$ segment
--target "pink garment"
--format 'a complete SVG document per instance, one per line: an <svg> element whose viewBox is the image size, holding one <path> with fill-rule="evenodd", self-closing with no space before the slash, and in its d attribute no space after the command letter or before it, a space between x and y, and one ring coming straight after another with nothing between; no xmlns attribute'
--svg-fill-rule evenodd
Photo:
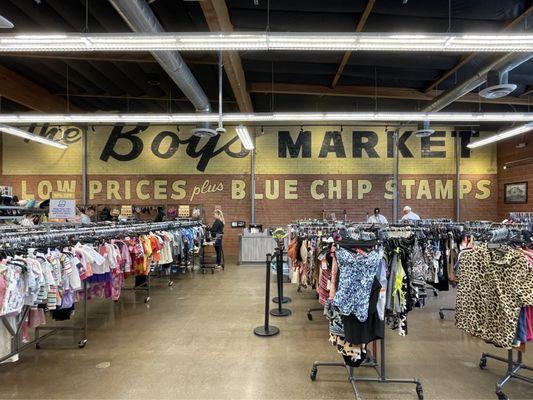
<svg viewBox="0 0 533 400"><path fill-rule="evenodd" d="M533 306L527 306L526 309L526 341L533 341Z"/></svg>
<svg viewBox="0 0 533 400"><path fill-rule="evenodd" d="M339 269L338 271L338 266L335 255L334 254L332 250L332 262L331 279L331 283L329 293L329 300L333 300L336 293L338 277Z"/></svg>
<svg viewBox="0 0 533 400"><path fill-rule="evenodd" d="M1 311L5 295L6 287L6 282L4 277L1 273L0 276L0 309Z"/></svg>
<svg viewBox="0 0 533 400"><path fill-rule="evenodd" d="M31 308L22 327L22 339L25 344L30 341L29 329L37 327L46 323L44 309L40 308Z"/></svg>

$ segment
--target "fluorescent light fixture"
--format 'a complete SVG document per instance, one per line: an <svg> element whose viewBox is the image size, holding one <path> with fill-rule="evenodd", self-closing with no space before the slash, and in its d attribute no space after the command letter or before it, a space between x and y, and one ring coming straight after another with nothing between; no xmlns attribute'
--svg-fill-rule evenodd
<svg viewBox="0 0 533 400"><path fill-rule="evenodd" d="M240 139L243 146L246 150L252 150L254 149L254 145L248 130L247 127L242 125L238 125L236 128L236 131Z"/></svg>
<svg viewBox="0 0 533 400"><path fill-rule="evenodd" d="M530 123L523 125L503 131L497 134L484 139L473 142L468 144L467 147L472 148L476 148L482 146L502 140L525 133L529 131L533 130L533 123Z"/></svg>
<svg viewBox="0 0 533 400"><path fill-rule="evenodd" d="M413 51L438 52L533 52L533 34L527 33L483 34L415 33L289 33L240 32L226 33L133 33L89 34L72 33L0 35L0 52L81 52L104 51L162 51L166 50L195 51L243 50L250 51L285 50L292 51Z"/></svg>
<svg viewBox="0 0 533 400"><path fill-rule="evenodd" d="M66 149L67 145L36 135L30 133L20 129L6 125L0 124L0 132L2 132L16 136L26 139L58 148L62 149Z"/></svg>
<svg viewBox="0 0 533 400"><path fill-rule="evenodd" d="M464 122L468 123L491 122L533 122L533 113L520 112L496 113L476 113L432 112L428 113L418 112L281 112L277 113L229 113L221 115L224 123L244 123L293 122L407 122L425 121L436 122ZM63 114L42 114L29 112L14 114L0 114L0 124L41 124L45 123L56 124L89 124L93 125L102 124L128 123L181 124L193 124L203 122L216 122L220 119L218 113L182 113L174 114L170 113L160 114L153 113L139 114L107 113Z"/></svg>

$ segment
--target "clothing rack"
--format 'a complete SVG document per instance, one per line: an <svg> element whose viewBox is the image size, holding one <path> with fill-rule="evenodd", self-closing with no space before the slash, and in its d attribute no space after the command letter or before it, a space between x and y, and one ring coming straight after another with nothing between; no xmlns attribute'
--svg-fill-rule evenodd
<svg viewBox="0 0 533 400"><path fill-rule="evenodd" d="M45 231L37 229L21 229L3 233L0 239L0 250L8 251L25 250L37 246L58 246L72 243L74 241L79 241L109 238L114 238L121 234L136 235L156 231L176 229L201 225L201 221L178 221L172 221L141 223L134 222L111 224L106 223L72 228L58 227ZM88 315L87 310L87 282L83 281L83 316L81 326L68 326L62 325L47 327L40 326L35 328L35 338L22 346L22 328L31 306L24 306L21 312L15 316L0 316L1 321L11 336L11 352L0 357L0 362L4 361L18 355L32 346L39 349L42 341L51 336L61 331L80 331L82 334L78 344L79 349L85 347L87 340ZM147 291L146 303L150 300L150 286L148 273L146 288L140 289ZM15 323L10 322L14 317ZM41 334L42 330L47 333ZM122 288L123 291L129 288Z"/></svg>
<svg viewBox="0 0 533 400"><path fill-rule="evenodd" d="M510 212L508 218L510 220L520 222L533 223L533 212Z"/></svg>
<svg viewBox="0 0 533 400"><path fill-rule="evenodd" d="M0 316L0 319L11 336L11 352L5 355L0 357L0 363L20 354L24 351L33 346L37 349L41 348L41 342L47 338L59 332L66 331L74 332L78 331L82 333L81 339L78 342L77 347L84 348L87 342L87 328L88 324L87 301L87 283L84 281L83 293L84 291L83 302L83 318L81 326L69 326L63 325L48 327L42 327L40 326L35 328L35 338L28 343L22 344L22 327L30 311L30 306L24 306L22 312L15 316ZM11 325L10 318L15 318L15 326ZM41 336L40 331L49 331Z"/></svg>
<svg viewBox="0 0 533 400"><path fill-rule="evenodd" d="M516 349L517 355L516 361L514 358L514 350L509 348L507 358L508 359L487 353L482 353L479 363L480 369L485 369L487 365L487 357L507 364L507 369L506 373L496 384L495 392L499 400L508 400L508 398L503 391L504 386L510 379L517 379L528 383L533 384L533 379L525 376L518 373L521 369L533 371L533 368L526 365L522 362L523 354L520 349Z"/></svg>
<svg viewBox="0 0 533 400"><path fill-rule="evenodd" d="M348 373L348 379L353 389L356 400L361 399L357 384L359 382L393 383L404 384L411 384L415 385L417 396L419 400L424 399L422 382L417 378L391 378L387 376L386 369L386 354L385 339L387 327L384 327L383 336L380 340L380 359L379 364L376 357L376 350L375 341L372 342L373 346L373 350L371 357L368 354L362 366L373 368L378 376L372 377L361 377L354 374L355 369L344 362L331 362L315 361L312 366L310 373L310 379L315 382L318 371L318 367L342 367L346 369ZM372 245L381 244L381 241L374 238L370 240L363 240L361 241Z"/></svg>
<svg viewBox="0 0 533 400"><path fill-rule="evenodd" d="M380 361L378 364L375 353L368 357L361 366L373 368L376 371L377 377L366 377L356 376L354 373L354 367L346 365L344 362L329 362L315 361L312 366L310 374L310 379L315 382L318 371L318 367L342 367L346 369L348 373L348 379L353 389L356 400L360 400L361 398L356 382L398 383L401 384L414 384L416 389L417 395L419 400L423 400L424 399L422 382L417 378L389 378L386 373L386 362L385 339L385 333L383 338L379 339L380 343Z"/></svg>

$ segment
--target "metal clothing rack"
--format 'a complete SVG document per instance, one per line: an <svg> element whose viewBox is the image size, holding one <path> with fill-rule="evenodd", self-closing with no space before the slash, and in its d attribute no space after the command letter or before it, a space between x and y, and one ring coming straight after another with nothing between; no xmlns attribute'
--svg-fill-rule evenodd
<svg viewBox="0 0 533 400"><path fill-rule="evenodd" d="M363 363L361 366L371 367L376 371L377 377L364 377L354 375L354 367L349 366L342 362L328 362L314 361L310 374L310 379L315 381L318 371L318 367L327 367L325 366L342 367L347 369L349 382L352 386L356 400L360 400L361 398L356 382L396 383L401 384L412 384L416 385L416 392L419 400L424 400L423 387L419 378L391 378L387 377L386 372L385 336L380 340L380 361L378 365L374 352L373 357L367 358L367 362Z"/></svg>
<svg viewBox="0 0 533 400"><path fill-rule="evenodd" d="M76 240L111 237L124 233L133 234L145 233L151 231L197 226L202 224L197 221L166 221L155 223L141 223L97 224L87 227L76 226L75 229L64 229L64 227L54 227L45 231L37 229L23 229L3 233L0 239L0 250L26 249L36 245L43 246L59 243L65 244ZM78 347L83 348L87 342L87 282L83 281L83 322L81 327L69 326L37 327L35 331L35 339L28 343L22 345L22 327L30 310L30 306L25 306L22 311L16 317L15 328L8 319L14 317L1 316L0 318L11 336L12 345L10 353L0 358L0 362L8 359L34 345L38 348L43 340L60 331L82 331L82 337L78 343ZM150 302L150 274L148 274L146 284L141 290L147 290L146 303ZM41 335L40 331L49 331ZM129 288L122 288L123 291Z"/></svg>
<svg viewBox="0 0 533 400"><path fill-rule="evenodd" d="M22 329L26 319L30 311L31 306L24 306L21 313L15 316L0 316L0 319L11 336L11 352L5 355L0 357L0 363L20 354L24 351L33 346L37 349L41 349L41 342L53 335L62 331L81 331L81 338L76 345L80 348L84 348L87 342L87 328L88 324L87 307L87 283L84 281L83 312L82 326L67 326L63 325L47 327L40 326L35 328L35 338L28 343L22 344ZM14 328L9 319L14 317L16 321ZM40 331L49 331L41 335Z"/></svg>
<svg viewBox="0 0 533 400"><path fill-rule="evenodd" d="M506 373L496 384L495 392L499 400L508 400L508 398L503 391L504 385L512 379L517 379L528 383L533 384L533 378L527 377L518 373L521 370L533 371L533 368L523 363L522 358L522 351L516 349L517 355L516 361L514 358L514 350L509 348L507 359L487 353L483 353L480 359L479 366L481 369L485 369L487 365L487 357L501 362L507 363L507 369Z"/></svg>

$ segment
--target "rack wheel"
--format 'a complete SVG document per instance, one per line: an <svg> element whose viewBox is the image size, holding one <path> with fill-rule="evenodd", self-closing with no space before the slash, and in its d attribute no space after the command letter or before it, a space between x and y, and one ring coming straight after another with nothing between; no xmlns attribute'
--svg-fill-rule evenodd
<svg viewBox="0 0 533 400"><path fill-rule="evenodd" d="M418 384L417 383L416 389L417 395L419 400L423 400L424 398L422 385Z"/></svg>
<svg viewBox="0 0 533 400"><path fill-rule="evenodd" d="M443 312L444 311L439 311L439 315L441 320L444 320L445 316Z"/></svg>
<svg viewBox="0 0 533 400"><path fill-rule="evenodd" d="M78 342L78 346L80 349L85 347L87 342L87 339L83 339Z"/></svg>
<svg viewBox="0 0 533 400"><path fill-rule="evenodd" d="M301 292L301 288L300 285L297 289L297 292L300 293Z"/></svg>
<svg viewBox="0 0 533 400"><path fill-rule="evenodd" d="M487 365L487 359L484 357L482 357L479 362L479 368L481 369L485 369Z"/></svg>
<svg viewBox="0 0 533 400"><path fill-rule="evenodd" d="M509 398L500 390L501 391L497 391L496 394L498 398L498 400L509 400Z"/></svg>
<svg viewBox="0 0 533 400"><path fill-rule="evenodd" d="M174 282L173 281L169 281L168 284L168 286L173 286Z"/></svg>
<svg viewBox="0 0 533 400"><path fill-rule="evenodd" d="M214 274L215 272L215 268L211 268L211 273Z"/></svg>
<svg viewBox="0 0 533 400"><path fill-rule="evenodd" d="M307 313L307 317L310 322L311 320L312 322L313 318L311 311L308 311Z"/></svg>
<svg viewBox="0 0 533 400"><path fill-rule="evenodd" d="M40 343L36 343L35 346L36 349L41 349Z"/></svg>
<svg viewBox="0 0 533 400"><path fill-rule="evenodd" d="M317 367L313 366L310 372L310 378L313 382L314 381L316 380L317 372Z"/></svg>
<svg viewBox="0 0 533 400"><path fill-rule="evenodd" d="M203 268L201 270L203 275L204 273L205 275L205 269Z"/></svg>
<svg viewBox="0 0 533 400"><path fill-rule="evenodd" d="M144 303L149 303L150 301L150 297L146 297L144 301Z"/></svg>

